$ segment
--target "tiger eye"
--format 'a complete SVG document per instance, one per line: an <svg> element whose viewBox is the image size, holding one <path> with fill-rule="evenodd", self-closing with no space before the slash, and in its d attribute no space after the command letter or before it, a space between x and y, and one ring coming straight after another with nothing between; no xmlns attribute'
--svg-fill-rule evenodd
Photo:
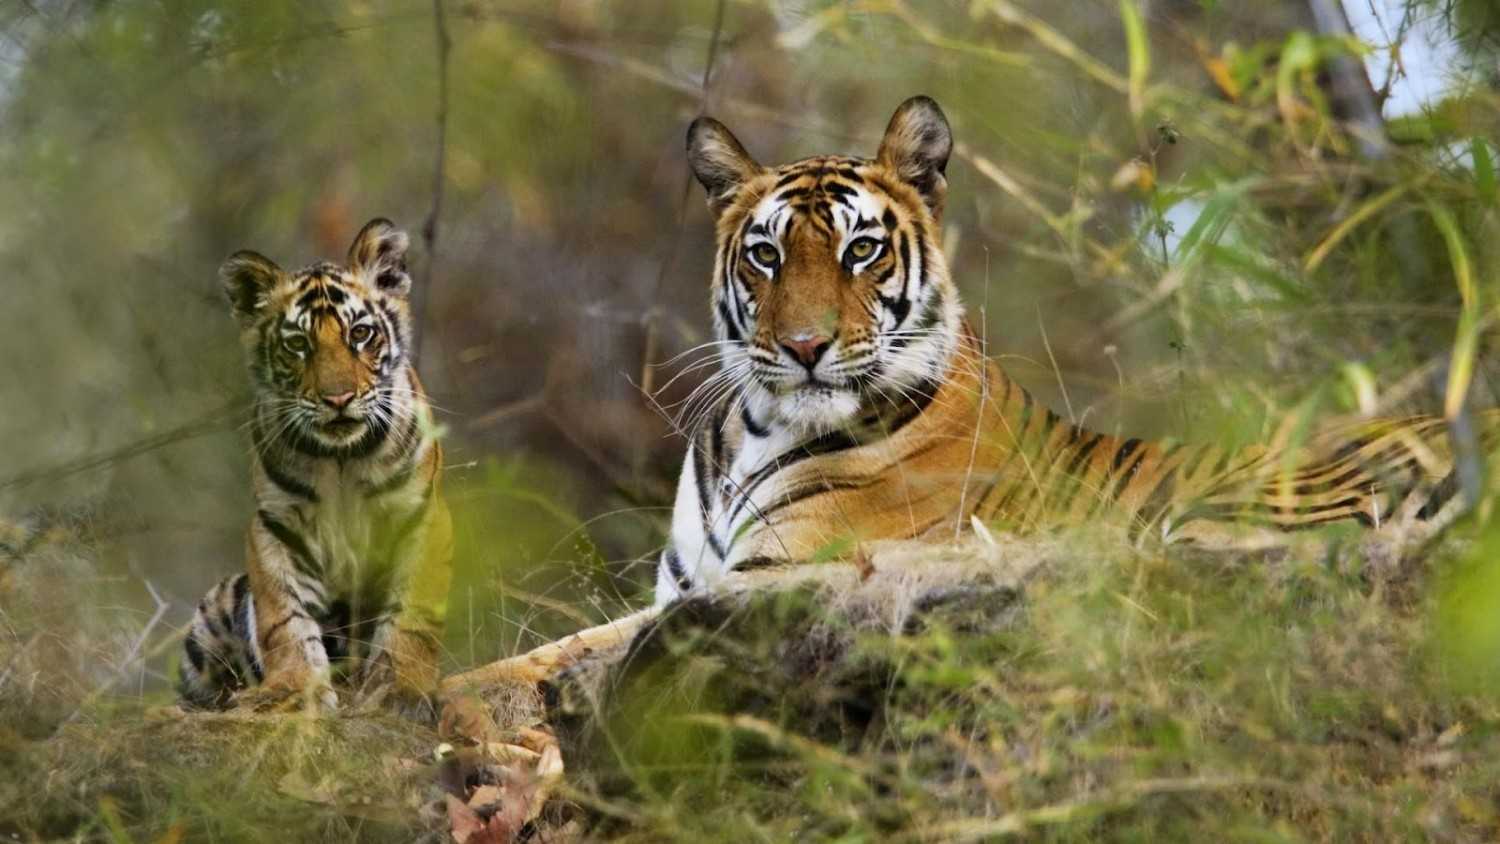
<svg viewBox="0 0 1500 844"><path fill-rule="evenodd" d="M309 345L307 339L300 335L291 335L283 338L283 344L286 349L296 354L301 354L306 353L309 349Z"/></svg>
<svg viewBox="0 0 1500 844"><path fill-rule="evenodd" d="M751 254L755 261L764 266L770 267L776 265L779 260L779 252L775 247L768 243L761 243L751 247Z"/></svg>
<svg viewBox="0 0 1500 844"><path fill-rule="evenodd" d="M358 325L351 329L350 336L351 340L356 343L362 343L368 340L372 335L372 329L367 325Z"/></svg>
<svg viewBox="0 0 1500 844"><path fill-rule="evenodd" d="M877 246L876 242L870 238L860 238L852 243L848 249L848 253L850 257L856 260L863 260L869 258L875 253Z"/></svg>

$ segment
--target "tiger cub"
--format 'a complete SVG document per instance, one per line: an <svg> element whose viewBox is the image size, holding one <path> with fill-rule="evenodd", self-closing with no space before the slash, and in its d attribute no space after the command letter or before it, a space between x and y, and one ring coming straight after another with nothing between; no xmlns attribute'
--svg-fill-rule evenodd
<svg viewBox="0 0 1500 844"><path fill-rule="evenodd" d="M669 541L659 560L655 599L658 607L754 563L802 561L863 540L951 536L975 519L1024 531L1042 525L1113 521L1132 535L1212 546L1265 545L1298 528L1342 522L1423 536L1459 511L1458 480L1443 418L1381 419L1336 431L1298 453L1155 443L1106 435L1064 422L1000 370L969 327L940 246L939 226L947 187L945 169L953 145L949 124L935 101L915 96L897 108L874 159L824 155L770 168L757 163L724 125L704 116L688 129L687 156L716 219L717 245L710 295L724 394L692 434L676 496ZM1493 445L1500 425L1492 412L1482 418L1484 446Z"/></svg>
<svg viewBox="0 0 1500 844"><path fill-rule="evenodd" d="M347 671L368 700L394 693L395 702L410 712L431 711L451 572L451 519L439 491L442 457L428 403L414 368L405 234L385 219L374 219L355 238L343 267L325 261L291 273L255 252L239 251L223 262L218 274L238 323L255 394L251 425L253 486L257 510L248 530L246 572L230 576L211 589L198 607L185 642L179 691L188 705L215 708L238 704L258 708L305 705L334 709L333 666Z"/></svg>

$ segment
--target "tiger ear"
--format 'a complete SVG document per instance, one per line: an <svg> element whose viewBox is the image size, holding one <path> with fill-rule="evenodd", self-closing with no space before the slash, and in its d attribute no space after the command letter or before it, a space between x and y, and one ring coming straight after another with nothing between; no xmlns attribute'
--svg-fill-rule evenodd
<svg viewBox="0 0 1500 844"><path fill-rule="evenodd" d="M385 218L375 218L365 225L350 245L347 262L352 272L369 278L378 290L403 298L409 293L412 283L406 264L406 254L409 244L408 235Z"/></svg>
<svg viewBox="0 0 1500 844"><path fill-rule="evenodd" d="M707 192L708 205L715 215L721 214L733 201L739 187L748 179L760 173L762 169L727 128L715 119L704 116L696 119L689 127L686 139L687 156L694 174Z"/></svg>
<svg viewBox="0 0 1500 844"><path fill-rule="evenodd" d="M281 269L269 259L253 251L243 250L230 255L221 265L218 272L222 287L236 317L246 323L252 321L269 303L269 296L277 281L282 275Z"/></svg>
<svg viewBox="0 0 1500 844"><path fill-rule="evenodd" d="M946 193L945 167L951 154L953 144L950 126L938 104L931 98L918 95L902 103L891 118L877 155L877 161L892 170L903 180L919 191L935 218L940 218Z"/></svg>

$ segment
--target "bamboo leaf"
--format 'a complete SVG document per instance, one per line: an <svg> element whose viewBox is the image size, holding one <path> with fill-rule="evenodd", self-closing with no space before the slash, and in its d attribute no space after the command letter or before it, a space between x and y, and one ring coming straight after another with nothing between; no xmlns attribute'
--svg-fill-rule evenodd
<svg viewBox="0 0 1500 844"><path fill-rule="evenodd" d="M1121 0L1120 6L1127 44L1128 58L1128 95L1132 114L1138 121L1143 116L1145 105L1145 88L1150 68L1149 42L1144 21L1140 11L1134 0Z"/></svg>
<svg viewBox="0 0 1500 844"><path fill-rule="evenodd" d="M1445 396L1445 415L1451 420L1460 413L1473 375L1474 361L1477 345L1480 304L1479 293L1474 283L1468 250L1457 222L1449 209L1430 200L1426 207L1447 246L1455 282L1458 287L1463 305L1449 367L1449 374Z"/></svg>
<svg viewBox="0 0 1500 844"><path fill-rule="evenodd" d="M1332 229L1304 260L1304 271L1311 273L1326 259L1327 255L1359 225L1383 209L1406 192L1410 186L1402 184L1391 188L1363 204L1352 214Z"/></svg>
<svg viewBox="0 0 1500 844"><path fill-rule="evenodd" d="M1465 310L1477 309L1477 291L1475 287L1467 248L1457 222L1449 209L1429 201L1427 208L1447 247L1455 281L1459 289Z"/></svg>
<svg viewBox="0 0 1500 844"><path fill-rule="evenodd" d="M1481 200L1487 205L1492 206L1496 205L1497 185L1494 163L1489 151L1489 146L1482 138L1471 138L1470 147L1476 190Z"/></svg>

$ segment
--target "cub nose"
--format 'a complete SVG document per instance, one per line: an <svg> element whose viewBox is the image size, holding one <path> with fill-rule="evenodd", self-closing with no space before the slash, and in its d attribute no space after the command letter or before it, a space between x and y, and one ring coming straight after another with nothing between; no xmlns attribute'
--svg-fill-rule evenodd
<svg viewBox="0 0 1500 844"><path fill-rule="evenodd" d="M338 393L322 393L321 396L323 403L336 410L343 410L348 406L355 396L355 392L349 391Z"/></svg>
<svg viewBox="0 0 1500 844"><path fill-rule="evenodd" d="M782 346L797 360L810 370L814 367L832 343L832 338L827 336L802 334L782 341Z"/></svg>

